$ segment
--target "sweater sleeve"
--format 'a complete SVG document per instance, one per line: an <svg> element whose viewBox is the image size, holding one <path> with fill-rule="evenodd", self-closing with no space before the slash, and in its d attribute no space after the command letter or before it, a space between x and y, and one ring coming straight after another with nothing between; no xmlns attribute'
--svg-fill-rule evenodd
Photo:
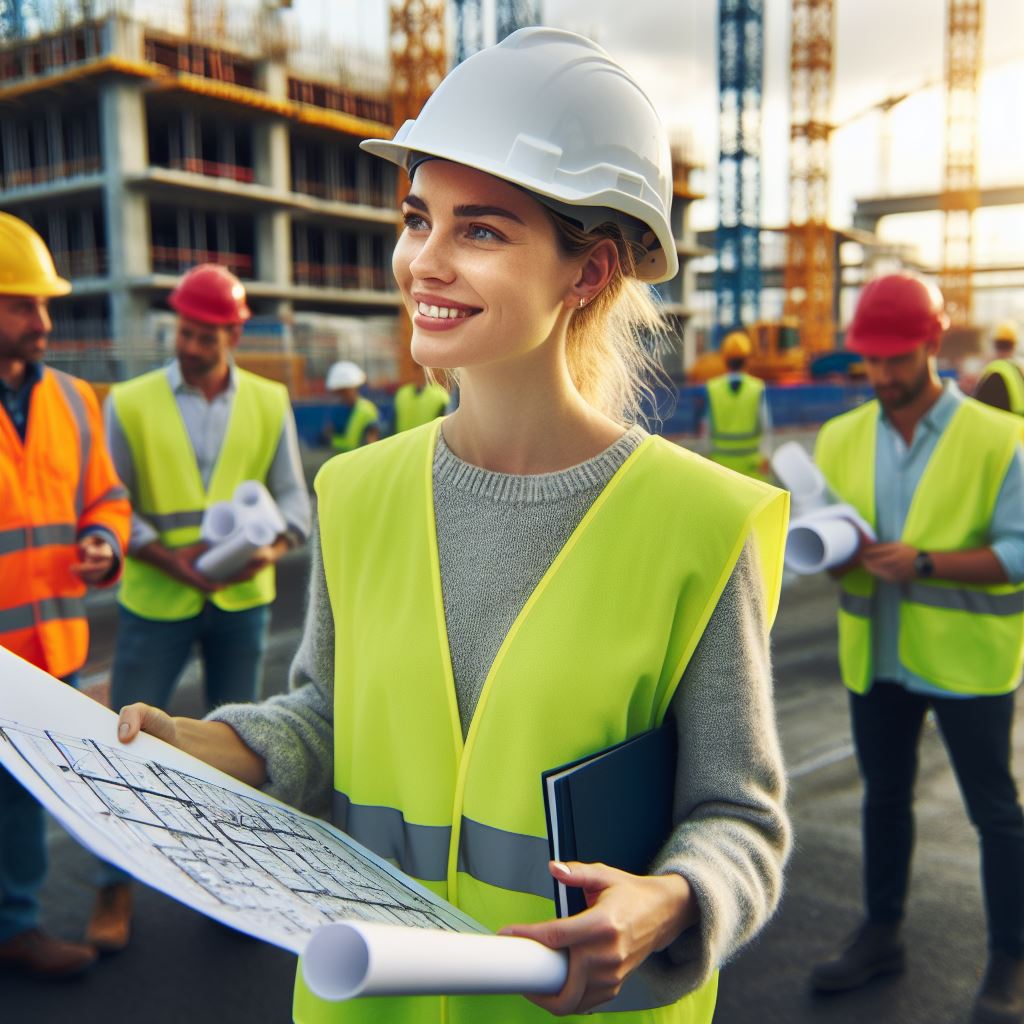
<svg viewBox="0 0 1024 1024"><path fill-rule="evenodd" d="M256 704L236 704L222 706L208 716L209 720L223 721L233 728L247 746L265 759L268 778L263 790L300 810L325 816L330 808L333 785L333 731L334 625L328 597L318 529L315 522L310 538L311 569L307 608L302 637L290 669L288 692Z"/></svg>
<svg viewBox="0 0 1024 1024"><path fill-rule="evenodd" d="M688 879L700 908L700 921L640 968L648 981L672 1001L700 986L762 928L778 905L791 840L785 806L786 780L774 715L768 632L755 547L747 543L673 697L672 710L677 725L679 753L674 798L675 828L650 869L652 874L677 873Z"/></svg>

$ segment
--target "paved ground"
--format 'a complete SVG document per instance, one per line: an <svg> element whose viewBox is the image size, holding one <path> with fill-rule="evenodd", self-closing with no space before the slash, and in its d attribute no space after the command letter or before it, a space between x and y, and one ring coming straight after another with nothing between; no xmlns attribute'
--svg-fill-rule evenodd
<svg viewBox="0 0 1024 1024"><path fill-rule="evenodd" d="M787 586L774 640L779 725L791 780L791 808L798 840L783 908L762 937L723 972L716 1024L951 1024L965 1021L985 953L976 847L938 738L930 727L923 744L919 785L918 850L907 930L911 948L911 967L905 977L877 983L852 996L815 999L806 990L807 968L851 928L858 918L859 874L858 783L850 746L845 694L838 682L834 651L834 589L826 580L811 579ZM49 986L0 975L0 1021L93 1024L145 1021L149 1024L288 1021L293 957L227 930L145 888L139 892L136 932L132 946L77 982ZM51 831L52 866L44 894L46 926L70 937L81 933L91 905L92 860L56 826ZM268 693L280 688L301 621L305 563L295 555L284 565L265 684ZM108 600L92 603L95 642L89 672L99 680L109 657L114 612ZM178 694L176 709L183 714L197 711L200 701L199 679L192 673ZM1018 730L1018 764L1021 756L1022 732Z"/></svg>

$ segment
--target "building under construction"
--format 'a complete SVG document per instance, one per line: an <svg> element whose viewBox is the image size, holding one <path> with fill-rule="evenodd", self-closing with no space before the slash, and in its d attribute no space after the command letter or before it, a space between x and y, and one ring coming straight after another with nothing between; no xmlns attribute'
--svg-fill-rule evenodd
<svg viewBox="0 0 1024 1024"><path fill-rule="evenodd" d="M53 302L52 360L96 381L120 379L162 361L171 341L165 299L180 273L199 262L223 263L244 281L256 315L243 340L243 351L299 394L315 393L327 362L344 355L366 364L372 382L385 383L400 375L396 330L400 299L389 269L398 223L396 170L358 150L361 139L393 133L387 61L374 77L334 70L331 81L297 69L272 11L249 10L250 23L230 34L222 24L194 22L196 4L187 3L175 29L152 18L116 12L97 19L81 18L56 30L0 42L0 206L31 223L47 240L60 272L73 281L73 295ZM675 223L682 260L697 253L687 226L690 166L681 156L677 162ZM662 288L680 335L688 315L686 271ZM670 374L682 371L680 353L670 353L664 362Z"/></svg>
<svg viewBox="0 0 1024 1024"><path fill-rule="evenodd" d="M33 224L47 240L60 272L73 280L73 296L54 302L53 356L58 363L87 348L92 358L75 360L76 367L95 379L116 379L160 359L161 309L178 275L199 261L226 265L245 282L256 317L248 345L270 349L289 349L295 326L314 332L332 316L394 320L400 301L389 270L397 223L395 169L357 149L362 138L391 134L386 73L378 90L339 79L332 83L302 76L290 66L267 21L254 17L249 45L210 41L205 32L172 31L119 13L27 39L10 39L0 44L0 206Z"/></svg>

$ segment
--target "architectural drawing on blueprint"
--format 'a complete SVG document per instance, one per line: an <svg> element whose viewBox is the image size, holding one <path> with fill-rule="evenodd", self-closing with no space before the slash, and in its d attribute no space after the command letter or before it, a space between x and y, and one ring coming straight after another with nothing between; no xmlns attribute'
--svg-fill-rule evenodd
<svg viewBox="0 0 1024 1024"><path fill-rule="evenodd" d="M288 949L300 951L313 931L333 921L360 920L459 931L475 931L473 923L431 893L405 883L401 874L366 853L332 827L277 803L244 794L92 740L0 721L0 741L7 739L76 817L92 828L100 827L125 852L125 866L151 884L210 915Z"/></svg>

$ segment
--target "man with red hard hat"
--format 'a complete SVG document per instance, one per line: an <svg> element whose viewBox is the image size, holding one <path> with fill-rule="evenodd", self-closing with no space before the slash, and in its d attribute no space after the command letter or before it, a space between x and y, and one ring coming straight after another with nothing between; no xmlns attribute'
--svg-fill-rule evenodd
<svg viewBox="0 0 1024 1024"><path fill-rule="evenodd" d="M293 413L285 386L237 368L232 357L250 313L243 284L223 266L204 264L186 272L168 299L177 314L176 357L169 365L113 387L105 409L108 440L115 465L131 496L133 516L123 582L119 594L119 623L111 679L111 706L116 709L137 701L165 708L194 647L200 647L208 706L254 701L258 695L260 671L275 590L275 564L287 550L306 541L311 525L310 500L302 468ZM204 547L199 534L205 510L213 503L231 500L238 484L253 480L263 482L279 509L287 528L254 552L246 565L228 580L206 578L195 562ZM106 865L88 936L101 951L117 951L128 942L132 895L126 875Z"/></svg>
<svg viewBox="0 0 1024 1024"><path fill-rule="evenodd" d="M840 569L839 637L841 677L849 689L854 741L864 786L863 827L865 919L836 957L814 968L811 985L819 992L854 989L880 974L902 972L905 951L900 937L913 845L912 794L920 733L927 710L934 712L980 843L989 950L988 968L973 1008L972 1024L1024 1021L1024 820L1009 763L1013 705L1024 657L1024 464L1020 419L964 396L952 382L941 382L935 367L939 344L947 323L940 291L916 276L893 273L865 286L846 337L846 347L861 354L876 400L828 421L819 434L815 458L837 500L852 505L872 526L879 540L863 544L854 559Z"/></svg>

